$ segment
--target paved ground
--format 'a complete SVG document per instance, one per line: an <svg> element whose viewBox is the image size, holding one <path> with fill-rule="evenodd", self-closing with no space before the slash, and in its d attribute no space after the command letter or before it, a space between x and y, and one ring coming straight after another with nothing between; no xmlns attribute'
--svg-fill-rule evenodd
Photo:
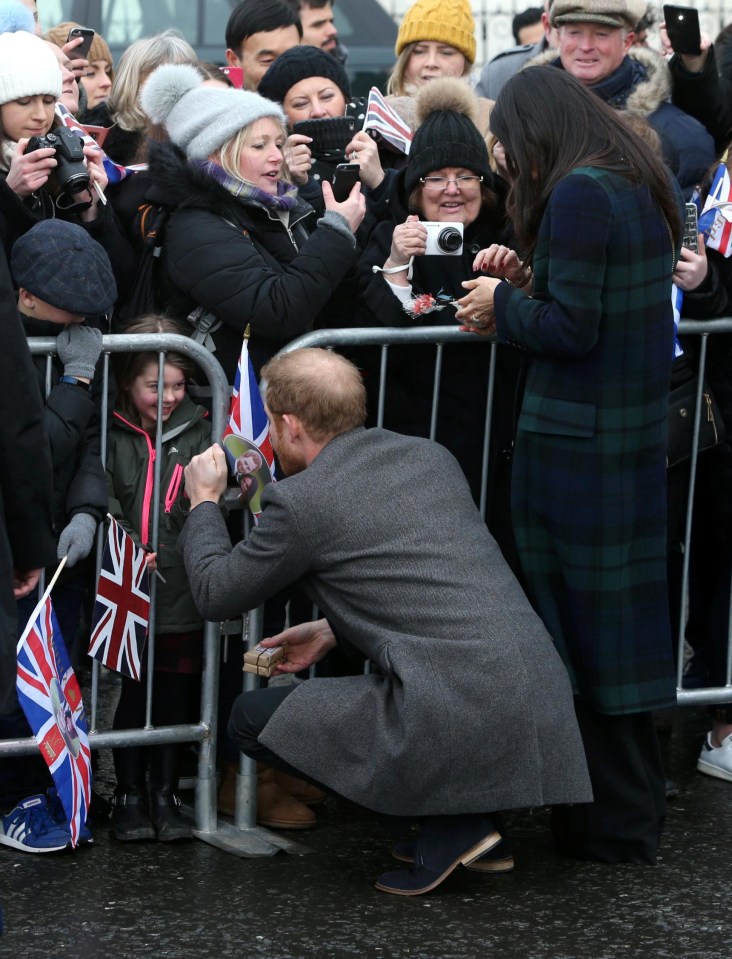
<svg viewBox="0 0 732 959"><path fill-rule="evenodd" d="M389 825L380 818L332 798L319 815L319 827L299 835L316 853L251 861L232 857L200 841L166 847L160 844L121 845L113 840L104 821L94 824L95 847L57 856L31 856L0 848L0 892L5 907L6 933L0 940L2 959L196 959L200 957L290 959L357 956L372 959L515 959L697 959L731 959L732 929L730 902L732 834L732 784L699 775L693 769L707 721L702 713L687 713L676 719L670 769L682 787L681 795L670 805L662 860L657 868L569 863L552 856L546 811L512 813L509 820L516 847L517 868L511 876L487 877L460 870L435 894L411 900L386 895L372 889L375 876L391 867Z"/></svg>

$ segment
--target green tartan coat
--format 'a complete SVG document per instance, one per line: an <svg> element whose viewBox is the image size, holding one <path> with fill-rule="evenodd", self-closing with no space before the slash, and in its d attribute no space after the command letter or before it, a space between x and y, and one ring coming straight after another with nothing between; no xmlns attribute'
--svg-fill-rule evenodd
<svg viewBox="0 0 732 959"><path fill-rule="evenodd" d="M675 252L666 222L648 192L607 171L587 167L574 169L554 188L541 224L534 259L534 293L531 297L503 282L495 294L498 340L531 352L526 388L518 424L512 480L513 522L528 595L552 636L569 671L576 694L604 714L625 714L665 707L676 702L666 574L665 423L675 333L670 297Z"/></svg>

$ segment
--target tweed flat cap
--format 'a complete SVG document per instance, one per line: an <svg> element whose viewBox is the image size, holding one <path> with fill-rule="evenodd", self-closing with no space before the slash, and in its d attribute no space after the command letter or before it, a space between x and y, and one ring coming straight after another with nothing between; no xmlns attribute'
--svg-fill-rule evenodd
<svg viewBox="0 0 732 959"><path fill-rule="evenodd" d="M110 312L117 296L115 280L106 251L80 226L57 219L51 219L38 222L14 243L11 253L11 274L17 286L25 288L36 297L57 308L81 315L101 314Z"/></svg>
<svg viewBox="0 0 732 959"><path fill-rule="evenodd" d="M634 31L646 11L647 5L645 0L555 0L550 13L551 24L556 27L571 23L596 23L616 28L624 28L629 31Z"/></svg>

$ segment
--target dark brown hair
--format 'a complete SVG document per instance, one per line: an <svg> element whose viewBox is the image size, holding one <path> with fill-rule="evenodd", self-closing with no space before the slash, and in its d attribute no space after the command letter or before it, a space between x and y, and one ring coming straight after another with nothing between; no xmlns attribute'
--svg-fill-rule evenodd
<svg viewBox="0 0 732 959"><path fill-rule="evenodd" d="M344 433L363 425L366 415L366 392L360 372L349 360L334 352L323 349L304 349L276 356L263 367L261 373L261 388L264 402L271 413L282 415L287 413L296 414L313 440L320 441Z"/></svg>
<svg viewBox="0 0 732 959"><path fill-rule="evenodd" d="M512 219L518 243L529 261L534 250L540 223L550 196L558 182L576 166L590 166L614 172L631 182L646 187L668 223L675 241L680 242L682 225L669 171L638 134L624 124L617 113L568 73L554 66L527 67L509 80L501 90L490 117L491 131L504 147L511 184L507 200L507 209Z"/></svg>
<svg viewBox="0 0 732 959"><path fill-rule="evenodd" d="M112 363L118 390L118 405L127 418L139 425L140 421L139 414L130 400L129 389L134 381L150 363L159 363L159 351L152 350L136 352L116 353L112 355ZM144 334L167 333L183 335L188 333L175 320L161 315L149 314L137 318L124 329L124 334ZM185 377L186 385L196 377L197 367L193 360L183 354L171 351L166 353L165 362L180 369Z"/></svg>

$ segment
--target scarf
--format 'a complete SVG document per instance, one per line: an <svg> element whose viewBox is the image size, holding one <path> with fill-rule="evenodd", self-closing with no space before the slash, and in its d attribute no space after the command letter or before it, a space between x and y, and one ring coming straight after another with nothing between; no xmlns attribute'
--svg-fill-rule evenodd
<svg viewBox="0 0 732 959"><path fill-rule="evenodd" d="M602 80L588 86L588 88L610 106L615 109L623 109L630 95L639 83L647 80L647 72L642 64L627 55L617 69L609 76ZM563 69L560 58L554 62Z"/></svg>
<svg viewBox="0 0 732 959"><path fill-rule="evenodd" d="M288 212L294 208L297 202L297 187L282 180L277 180L277 195L270 194L248 182L230 175L219 165L210 160L199 161L191 159L190 164L194 169L199 170L211 177L233 196L245 202L254 202L276 212Z"/></svg>

